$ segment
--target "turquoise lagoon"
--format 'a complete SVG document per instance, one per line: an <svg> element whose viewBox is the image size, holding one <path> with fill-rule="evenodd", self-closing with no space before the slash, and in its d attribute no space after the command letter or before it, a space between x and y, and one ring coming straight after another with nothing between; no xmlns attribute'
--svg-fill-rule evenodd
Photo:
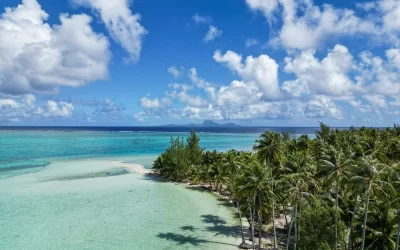
<svg viewBox="0 0 400 250"><path fill-rule="evenodd" d="M141 167L150 168L153 160L168 144L171 136L187 136L187 133L98 132L81 131L77 132L47 131L0 131L0 249L122 249L236 249L240 242L238 232L238 220L232 206L211 193L199 191L182 184L161 181L147 177L138 171ZM224 134L204 133L200 135L202 147L224 151L231 148L250 150L259 134Z"/></svg>

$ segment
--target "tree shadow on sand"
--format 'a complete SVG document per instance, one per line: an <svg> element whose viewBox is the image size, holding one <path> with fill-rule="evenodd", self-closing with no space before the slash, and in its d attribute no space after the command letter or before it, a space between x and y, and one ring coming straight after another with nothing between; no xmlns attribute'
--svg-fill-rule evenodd
<svg viewBox="0 0 400 250"><path fill-rule="evenodd" d="M147 173L140 179L144 180L156 182L167 183L171 183L171 181L167 179L165 179L161 177L159 177L151 173Z"/></svg>
<svg viewBox="0 0 400 250"><path fill-rule="evenodd" d="M201 239L197 237L191 236L185 236L180 234L172 233L159 233L157 236L158 238L167 240L168 241L173 241L177 243L177 245L184 245L188 244L192 246L198 246L201 244L210 243L227 245L236 246L228 243L220 242L213 241Z"/></svg>
<svg viewBox="0 0 400 250"><path fill-rule="evenodd" d="M196 231L203 231L214 232L215 236L238 237L238 226L227 225L227 222L219 216L209 214L207 215L202 215L201 217L203 222L210 225L203 229L197 228L193 226L189 225L184 226L180 227L181 230L190 234ZM174 242L178 245L186 245L197 246L208 243L219 244L223 245L236 246L236 245L223 242L202 239L195 236L190 235L186 235L169 232L167 233L159 233L157 236L158 238Z"/></svg>
<svg viewBox="0 0 400 250"><path fill-rule="evenodd" d="M208 223L213 225L211 226L206 227L206 230L214 233L215 237L216 236L237 237L239 228L235 225L226 225L227 223L226 221L218 216L212 215L202 215L202 218L203 222Z"/></svg>
<svg viewBox="0 0 400 250"><path fill-rule="evenodd" d="M179 228L182 229L180 230L194 232L196 228L192 226L183 226Z"/></svg>

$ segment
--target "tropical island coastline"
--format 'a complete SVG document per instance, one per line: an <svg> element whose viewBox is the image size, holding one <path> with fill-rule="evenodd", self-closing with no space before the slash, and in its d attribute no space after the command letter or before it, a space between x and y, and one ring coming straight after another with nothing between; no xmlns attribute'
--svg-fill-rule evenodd
<svg viewBox="0 0 400 250"><path fill-rule="evenodd" d="M182 182L212 191L233 201L241 222L243 217L247 218L249 237L245 239L245 227L241 224L241 244L237 247L248 249L398 249L400 232L400 216L397 199L400 189L399 166L400 154L400 127L396 126L385 130L369 128L343 130L333 129L322 123L313 140L307 134L294 137L286 133L279 134L267 131L261 135L251 151L241 151L231 150L226 152L204 151L199 145L200 139L193 130L185 142L181 137L171 138L170 146L153 163L154 175L177 182ZM277 230L276 222L284 216L285 226Z"/></svg>

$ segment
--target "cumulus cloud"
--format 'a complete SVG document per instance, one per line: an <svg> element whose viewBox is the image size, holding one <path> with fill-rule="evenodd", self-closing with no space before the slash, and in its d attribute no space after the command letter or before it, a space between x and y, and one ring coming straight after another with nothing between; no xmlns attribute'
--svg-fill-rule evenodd
<svg viewBox="0 0 400 250"><path fill-rule="evenodd" d="M347 48L341 45L336 45L321 61L315 57L315 51L311 50L305 51L299 54L294 58L289 57L285 58L286 67L284 68L286 72L295 74L298 80L285 82L282 86L286 91L295 96L312 93L331 96L347 96L352 95L354 91L357 91L358 86L350 80L347 74L351 72L354 64L353 57L349 52Z"/></svg>
<svg viewBox="0 0 400 250"><path fill-rule="evenodd" d="M396 0L382 0L377 2L376 3L376 4L383 15L382 17L383 23L383 28L387 31L400 31L400 1ZM368 4L372 5L372 2Z"/></svg>
<svg viewBox="0 0 400 250"><path fill-rule="evenodd" d="M387 104L386 103L385 97L381 95L367 95L363 97L369 102L369 103L375 107L379 108L383 108L386 107Z"/></svg>
<svg viewBox="0 0 400 250"><path fill-rule="evenodd" d="M220 106L240 106L257 103L261 99L262 95L257 85L253 82L245 83L245 82L234 80L229 86L221 86L217 94L216 103Z"/></svg>
<svg viewBox="0 0 400 250"><path fill-rule="evenodd" d="M213 40L222 35L222 30L219 30L216 26L210 25L208 31L204 37L203 41L206 42L212 41Z"/></svg>
<svg viewBox="0 0 400 250"><path fill-rule="evenodd" d="M305 110L305 116L309 118L328 118L339 119L343 119L343 115L342 112L336 105L332 100L325 96L316 96L316 97L308 101Z"/></svg>
<svg viewBox="0 0 400 250"><path fill-rule="evenodd" d="M160 99L156 98L152 99L148 97L150 96L145 96L140 99L140 104L143 108L148 109L152 109L156 110L157 109L161 109L168 108L169 104L170 106L170 101L168 98L164 98Z"/></svg>
<svg viewBox="0 0 400 250"><path fill-rule="evenodd" d="M98 12L108 31L113 39L119 44L129 53L130 57L133 61L139 60L142 47L142 44L144 37L148 32L140 23L141 16L138 14L133 14L129 6L131 1L127 0L71 0L78 5L88 6Z"/></svg>
<svg viewBox="0 0 400 250"><path fill-rule="evenodd" d="M259 11L263 13L266 17L270 17L272 12L276 10L278 7L278 0L246 0L246 2L249 8L255 11Z"/></svg>
<svg viewBox="0 0 400 250"><path fill-rule="evenodd" d="M243 81L248 82L252 82L256 84L260 89L263 94L264 99L273 100L281 98L281 93L278 82L278 65L275 60L264 54L258 57L248 56L242 64L242 56L232 51L228 51L224 54L217 50L214 54L213 58L217 62L221 63L225 65L232 71L236 73L242 77Z"/></svg>
<svg viewBox="0 0 400 250"><path fill-rule="evenodd" d="M336 8L331 5L326 4L321 7L313 4L313 0L278 0L267 1L259 0L245 0L251 10L262 12L268 20L274 17L274 12L280 5L283 10L281 15L282 21L282 25L278 31L278 35L270 41L272 44L280 46L290 49L314 49L319 47L321 43L330 38L348 35L369 34L376 34L378 30L373 22L359 17L352 10L346 9Z"/></svg>
<svg viewBox="0 0 400 250"><path fill-rule="evenodd" d="M189 86L184 84L180 84L174 83L169 85L173 90L167 94L173 99L177 99L181 102L192 107L203 107L208 105L208 102L201 97L197 95L192 95L187 92L192 88Z"/></svg>
<svg viewBox="0 0 400 250"><path fill-rule="evenodd" d="M27 95L22 95L16 99L6 98L0 99L0 122L9 121L16 122L35 117L46 118L58 118L62 119L69 118L73 115L74 109L73 104L69 102L59 101L59 102L51 100L47 101L45 104L41 105L36 104L36 97L31 94L25 94Z"/></svg>
<svg viewBox="0 0 400 250"><path fill-rule="evenodd" d="M97 103L97 106L93 113L93 117L97 120L98 119L111 119L115 120L124 119L126 118L126 116L123 112L127 109L126 108L123 104L116 104L114 100L106 98L103 102Z"/></svg>
<svg viewBox="0 0 400 250"><path fill-rule="evenodd" d="M50 100L49 100L46 105L43 106L38 108L34 113L45 117L62 117L64 118L72 116L74 108L74 107L71 103L63 102L57 102Z"/></svg>
<svg viewBox="0 0 400 250"><path fill-rule="evenodd" d="M400 71L398 63L398 49L390 49L386 51L386 58L382 58L378 56L374 56L371 52L365 51L360 54L360 61L358 65L359 72L356 78L360 85L364 86L366 92L386 96L395 97L400 94Z"/></svg>
<svg viewBox="0 0 400 250"><path fill-rule="evenodd" d="M60 24L51 27L46 21L49 15L41 7L36 0L25 0L15 8L6 8L0 19L0 92L15 95L36 92L57 92L59 86L68 86L79 87L92 81L105 79L108 73L107 68L110 55L108 40L103 36L94 32L90 26L92 18L84 14L69 16L65 14L60 15Z"/></svg>
<svg viewBox="0 0 400 250"><path fill-rule="evenodd" d="M198 76L196 68L191 68L189 71L189 72L188 76L195 85L197 87L204 90L212 99L215 98L216 90L215 86L213 84Z"/></svg>

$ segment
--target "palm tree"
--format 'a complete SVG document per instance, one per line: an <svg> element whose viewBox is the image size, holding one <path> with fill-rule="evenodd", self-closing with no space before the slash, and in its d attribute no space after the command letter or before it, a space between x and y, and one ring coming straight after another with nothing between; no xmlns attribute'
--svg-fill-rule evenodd
<svg viewBox="0 0 400 250"><path fill-rule="evenodd" d="M218 192L220 191L220 185L227 183L227 180L226 173L224 170L221 159L213 165L212 170L213 180L214 178L215 191Z"/></svg>
<svg viewBox="0 0 400 250"><path fill-rule="evenodd" d="M230 184L234 183L233 182L233 175L237 172L241 165L240 158L240 157L236 155L234 151L230 150L227 154L224 155L223 160L223 167L224 167L226 171L230 173Z"/></svg>
<svg viewBox="0 0 400 250"><path fill-rule="evenodd" d="M338 233L338 209L339 189L342 181L347 178L346 176L350 172L347 170L352 163L352 156L346 156L342 150L337 150L334 146L330 146L324 150L321 161L321 165L327 173L326 182L332 185L335 184L335 225L334 229L335 233L335 242L334 249L337 250L338 246L337 247Z"/></svg>
<svg viewBox="0 0 400 250"><path fill-rule="evenodd" d="M256 211L255 201L258 199L259 211L259 244L258 248L261 249L262 229L262 200L264 197L269 198L274 196L270 189L270 175L268 171L261 164L257 162L252 162L248 167L244 169L243 175L240 181L241 182L239 188L240 192L250 197L253 197L254 201L253 207L253 211ZM253 240L254 243L254 237Z"/></svg>
<svg viewBox="0 0 400 250"><path fill-rule="evenodd" d="M371 192L372 194L375 189L381 189L380 184L383 184L379 179L381 165L377 159L373 158L373 156L369 155L361 159L359 167L356 171L355 176L352 177L353 180L365 186L365 200L364 217L363 222L362 233L361 250L364 250L365 242L365 237L367 222L368 214L368 210L370 199Z"/></svg>
<svg viewBox="0 0 400 250"><path fill-rule="evenodd" d="M327 140L331 133L331 131L330 127L322 122L320 122L320 130L318 131L316 131L316 135L317 139L323 141Z"/></svg>
<svg viewBox="0 0 400 250"><path fill-rule="evenodd" d="M245 242L243 225L242 220L242 216L241 209L240 205L241 199L244 199L243 195L240 191L239 187L241 178L241 176L236 176L236 177L232 183L232 197L234 200L235 201L239 216L240 221L241 231L242 242L240 246L247 246L247 243Z"/></svg>
<svg viewBox="0 0 400 250"><path fill-rule="evenodd" d="M349 199L353 201L353 208L351 214L351 218L349 226L348 241L348 250L352 249L352 239L353 227L356 217L359 207L359 199L361 192L362 194L363 185L359 183L354 182L351 182L351 178L347 184L349 184L348 187L349 189L348 194L350 195Z"/></svg>
<svg viewBox="0 0 400 250"><path fill-rule="evenodd" d="M297 243L300 232L298 229L296 220L298 216L298 212L302 201L305 196L311 195L309 192L310 188L317 189L318 185L314 177L313 169L311 163L313 159L309 155L301 153L294 153L296 154L289 155L284 168L285 173L282 177L278 184L286 187L287 194L292 202L294 208L294 212L292 216L291 222L288 229L288 235L286 245L286 249L289 249L290 243L290 237L292 229L294 223L295 237L295 246Z"/></svg>
<svg viewBox="0 0 400 250"><path fill-rule="evenodd" d="M392 195L390 203L392 204L392 206L396 211L397 226L396 241L395 249L397 250L399 249L400 235L400 173L400 165L399 163L395 163L391 165L387 165L385 169L386 171L386 176L388 180L393 188L394 192L393 191L394 195Z"/></svg>
<svg viewBox="0 0 400 250"><path fill-rule="evenodd" d="M269 167L270 171L271 181L271 188L272 194L274 189L274 176L277 175L282 156L283 151L283 147L282 136L274 132L267 131L261 135L261 139L256 141L257 143L253 148L257 151L260 162L264 163L265 167ZM274 197L271 197L272 207L272 220L273 226L274 244L274 248L277 248L277 242L275 222L275 210Z"/></svg>
<svg viewBox="0 0 400 250"><path fill-rule="evenodd" d="M367 221L368 227L367 234L365 238L366 244L367 249L375 249L390 250L394 249L395 245L394 239L396 234L396 227L397 221L396 217L392 211L391 212L390 202L384 201L378 201L373 203L371 207L372 207L368 222Z"/></svg>

